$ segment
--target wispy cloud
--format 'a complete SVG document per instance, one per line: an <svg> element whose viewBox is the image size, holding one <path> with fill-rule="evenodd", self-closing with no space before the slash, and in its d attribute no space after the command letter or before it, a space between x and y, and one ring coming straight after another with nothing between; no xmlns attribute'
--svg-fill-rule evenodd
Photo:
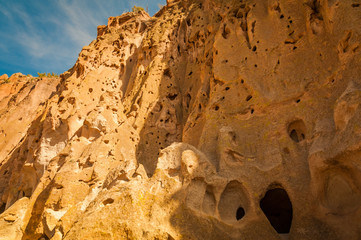
<svg viewBox="0 0 361 240"><path fill-rule="evenodd" d="M64 56L62 48L71 49L75 50L84 45L89 44L94 37L90 34L92 27L96 24L94 19L90 16L86 17L81 6L77 5L75 1L59 1L60 14L56 17L50 13L46 13L42 19L44 19L53 24L54 29L60 29L61 35L51 39L52 35L48 29L42 28L41 23L39 20L31 16L26 12L21 7L17 6L14 11L16 15L21 22L21 26L18 23L17 40L32 57L40 58L50 54L54 54L55 58ZM68 42L67 46L62 43ZM69 41L63 41L64 38Z"/></svg>
<svg viewBox="0 0 361 240"><path fill-rule="evenodd" d="M43 64L51 65L50 61L62 64L67 61L70 65L75 62L75 59L82 46L90 43L95 36L90 33L94 32L94 25L96 25L96 20L89 11L91 9L84 9L78 2L74 1L58 1L58 5L53 9L59 9L58 14L54 14L42 6L37 6L40 13L38 16L31 15L20 3L13 2L8 4L8 8L0 8L2 14L7 17L7 24L10 25L13 32L2 32L3 40L8 42L5 44L0 42L0 47L4 53L7 48L11 47L14 51L19 52L23 55L27 55L29 59L26 64L34 65L39 64L44 68L48 67ZM52 29L57 31L51 32ZM42 21L46 18L46 22ZM12 54L20 54L15 52Z"/></svg>
<svg viewBox="0 0 361 240"><path fill-rule="evenodd" d="M9 11L5 10L0 4L0 13L4 15L9 18L13 17L12 16Z"/></svg>
<svg viewBox="0 0 361 240"><path fill-rule="evenodd" d="M95 25L97 25L97 21L94 15L94 10L88 8L84 1L72 1L62 0L57 3L65 15L65 19L54 19L60 27L63 27L65 34L69 37L76 43L80 45L83 45L90 42L94 37L91 33Z"/></svg>
<svg viewBox="0 0 361 240"><path fill-rule="evenodd" d="M98 0L59 0L45 1L41 0L23 1L0 1L0 21L7 24L0 24L0 74L5 73L11 74L5 66L11 66L19 71L24 71L18 67L22 65L25 72L31 70L33 74L39 71L56 72L60 73L71 67L75 62L79 52L83 46L89 44L96 36L96 27L107 23L108 16L116 16L121 14L125 11L130 10L132 5L139 5L146 7L149 3L149 10L154 13L157 9L157 2L166 0L108 0L104 1Z"/></svg>
<svg viewBox="0 0 361 240"><path fill-rule="evenodd" d="M14 18L11 18L12 24L16 31L14 34L14 39L17 46L22 46L23 51L26 51L31 57L36 58L40 58L50 53L54 45L48 43L46 40L46 34L40 29L38 29L36 21L28 14L22 6L18 5L13 5L13 15L17 16L15 21Z"/></svg>

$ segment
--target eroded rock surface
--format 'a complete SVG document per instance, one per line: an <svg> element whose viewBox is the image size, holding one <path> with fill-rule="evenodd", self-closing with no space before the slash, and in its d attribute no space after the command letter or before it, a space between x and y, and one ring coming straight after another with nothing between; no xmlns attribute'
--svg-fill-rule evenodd
<svg viewBox="0 0 361 240"><path fill-rule="evenodd" d="M39 79L34 82L5 83L0 86L0 201L0 229L1 239L299 239L361 239L361 109L361 4L354 0L294 1L285 0L259 1L188 0L184 1L171 1L152 18L146 12L128 13L118 17L110 17L107 26L99 26L97 39L81 51L74 67L57 79Z"/></svg>

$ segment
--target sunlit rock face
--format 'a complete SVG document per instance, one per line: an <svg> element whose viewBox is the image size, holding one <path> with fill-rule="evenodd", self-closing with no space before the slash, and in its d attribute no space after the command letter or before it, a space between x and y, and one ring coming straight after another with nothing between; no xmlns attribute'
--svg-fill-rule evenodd
<svg viewBox="0 0 361 240"><path fill-rule="evenodd" d="M17 75L12 78L26 79L16 84L12 81L0 85L0 162L0 239L263 239L361 239L361 233L361 86L361 4L353 0L312 0L308 1L290 0L253 1L190 0L186 1L171 1L153 17L142 11L109 18L108 26L99 26L97 39L81 51L74 67L57 79L28 79Z"/></svg>

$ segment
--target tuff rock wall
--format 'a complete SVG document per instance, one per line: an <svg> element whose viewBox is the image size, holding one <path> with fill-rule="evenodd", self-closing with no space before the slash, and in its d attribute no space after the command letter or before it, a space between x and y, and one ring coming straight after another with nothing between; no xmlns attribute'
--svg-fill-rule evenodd
<svg viewBox="0 0 361 240"><path fill-rule="evenodd" d="M356 0L189 0L185 1L171 1L152 18L146 12L128 13L118 17L110 17L107 26L99 26L97 39L81 51L74 67L57 79L34 79L14 74L10 82L0 85L0 239L284 239L361 239L361 45L361 3Z"/></svg>

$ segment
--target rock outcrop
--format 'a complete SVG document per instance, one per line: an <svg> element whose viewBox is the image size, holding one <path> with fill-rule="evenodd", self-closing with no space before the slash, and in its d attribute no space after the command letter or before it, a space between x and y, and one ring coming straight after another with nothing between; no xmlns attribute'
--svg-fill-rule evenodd
<svg viewBox="0 0 361 240"><path fill-rule="evenodd" d="M0 239L284 239L361 239L361 109L361 4L353 0L266 1L244 0L188 0L170 2L153 17L142 11L109 18L107 26L99 26L97 39L82 49L74 67L57 78L33 78L17 75L0 86Z"/></svg>

